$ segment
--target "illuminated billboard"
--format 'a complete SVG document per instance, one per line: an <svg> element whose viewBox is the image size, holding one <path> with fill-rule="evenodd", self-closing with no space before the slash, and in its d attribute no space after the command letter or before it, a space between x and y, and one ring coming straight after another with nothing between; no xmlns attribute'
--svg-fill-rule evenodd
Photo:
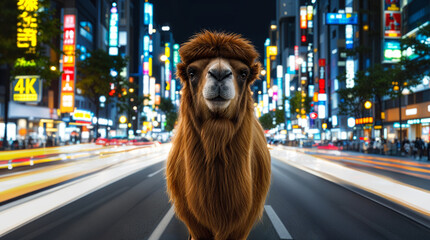
<svg viewBox="0 0 430 240"><path fill-rule="evenodd" d="M171 76L172 76L171 72L170 55L170 45L169 43L165 43L165 53L164 55L166 56L165 65L165 69L164 67L165 73L165 84L166 82L165 89L165 96L167 99L170 95L171 83Z"/></svg>
<svg viewBox="0 0 430 240"><path fill-rule="evenodd" d="M354 25L358 24L358 14L356 13L327 13L326 16L326 24L335 25L345 25L350 24Z"/></svg>
<svg viewBox="0 0 430 240"><path fill-rule="evenodd" d="M302 29L306 29L307 27L307 8L305 6L301 6L300 9L300 28Z"/></svg>
<svg viewBox="0 0 430 240"><path fill-rule="evenodd" d="M401 55L401 49L399 40L401 36L401 23L400 0L384 0L383 17L383 26L384 38L382 50L383 63L394 63L400 61Z"/></svg>
<svg viewBox="0 0 430 240"><path fill-rule="evenodd" d="M319 59L318 64L319 62L319 77L318 88L319 92L318 97L318 118L323 120L326 116L326 107L325 105L327 100L326 89L325 69L326 65L326 60L324 59Z"/></svg>
<svg viewBox="0 0 430 240"><path fill-rule="evenodd" d="M385 8L384 6L385 11L400 11L400 0L384 0L385 4L384 3Z"/></svg>
<svg viewBox="0 0 430 240"><path fill-rule="evenodd" d="M148 34L150 34L151 35L153 31L153 4L146 2L144 4L144 24L148 26Z"/></svg>
<svg viewBox="0 0 430 240"><path fill-rule="evenodd" d="M109 30L109 55L112 55L117 56L118 54L118 21L119 23L118 14L117 3L113 1L110 11Z"/></svg>
<svg viewBox="0 0 430 240"><path fill-rule="evenodd" d="M74 112L74 93L75 85L74 87L75 73L75 50L76 42L75 38L76 34L75 29L76 31L76 20L75 15L71 14L64 15L63 27L64 25L63 46L63 71L61 79L61 88L60 109L62 113L70 112Z"/></svg>
<svg viewBox="0 0 430 240"><path fill-rule="evenodd" d="M40 79L40 76L16 76L12 83L12 95L13 101L20 102L40 102L42 95L42 83Z"/></svg>
<svg viewBox="0 0 430 240"><path fill-rule="evenodd" d="M384 58L384 62L396 62L400 61L401 55L401 50L400 41L395 39L393 40L385 40L384 43L384 55L383 53Z"/></svg>
<svg viewBox="0 0 430 240"><path fill-rule="evenodd" d="M355 65L354 60L350 59L349 58L346 62L346 88L353 88L355 84L354 78L355 80Z"/></svg>
<svg viewBox="0 0 430 240"><path fill-rule="evenodd" d="M384 34L385 38L400 38L401 36L401 12L385 11L384 16Z"/></svg>
<svg viewBox="0 0 430 240"><path fill-rule="evenodd" d="M38 0L26 1L17 1L17 8L23 12L18 16L17 27L17 47L27 49L26 53L35 53L35 49L37 45L37 37L38 33L37 28L38 28L37 19L38 4Z"/></svg>

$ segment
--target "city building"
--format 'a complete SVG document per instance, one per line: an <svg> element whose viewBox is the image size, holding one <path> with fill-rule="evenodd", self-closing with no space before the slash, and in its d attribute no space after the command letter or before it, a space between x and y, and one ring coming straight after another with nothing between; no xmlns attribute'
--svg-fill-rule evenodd
<svg viewBox="0 0 430 240"><path fill-rule="evenodd" d="M427 142L430 140L430 76L430 69L422 69L420 70L428 75L422 79L422 83L415 87L412 92L405 91L399 103L399 99L394 99L386 98L384 101L384 111L386 118L384 121L384 137L393 141L396 139L405 139L414 140L418 137ZM409 37L414 37L425 42L430 43L430 39L425 39L421 36L417 34L419 28L430 24L430 6L427 1L413 0L411 1L401 1L400 10L401 12L402 38ZM400 46L392 44L394 50L400 49ZM399 119L399 104L400 107L401 125ZM411 55L412 60L417 56Z"/></svg>
<svg viewBox="0 0 430 240"><path fill-rule="evenodd" d="M262 93L258 100L262 99L264 112L273 111L273 85L288 99L284 104L286 120L287 140L293 140L300 138L335 141L343 140L394 139L399 137L401 126L403 135L410 139L424 136L428 139L428 117L426 93L429 83L429 78L423 78L423 83L414 89L413 93L402 97L402 114L403 124L399 126L398 100L384 97L382 102L375 99L366 99L370 104L368 109L364 104L362 110L355 114L346 114L340 110L344 100L339 97L338 90L353 88L357 71L364 71L380 63L385 69L391 68L398 60L394 55L400 52L400 38L415 35L419 27L429 23L429 6L424 1L416 0L407 1L333 0L277 0L277 20L270 25L274 32L269 32L266 50L270 46L277 46L276 58L268 63L265 57L265 65L268 72L265 79L267 86L267 96L265 96L264 85ZM293 107L296 95L301 96L301 101L311 98L309 111L303 108L303 104ZM341 75L345 75L345 81L340 81Z"/></svg>

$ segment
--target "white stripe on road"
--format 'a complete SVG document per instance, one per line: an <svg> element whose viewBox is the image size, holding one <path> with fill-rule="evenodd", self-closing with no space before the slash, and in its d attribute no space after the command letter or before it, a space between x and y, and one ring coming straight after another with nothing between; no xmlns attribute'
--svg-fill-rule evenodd
<svg viewBox="0 0 430 240"><path fill-rule="evenodd" d="M170 222L174 215L174 211L173 206L172 206L163 218L151 235L148 240L159 240L161 236L165 230L167 226Z"/></svg>
<svg viewBox="0 0 430 240"><path fill-rule="evenodd" d="M157 171L152 173L147 176L148 178L152 177L165 169L165 167L163 167L163 168Z"/></svg>
<svg viewBox="0 0 430 240"><path fill-rule="evenodd" d="M141 159L148 156L145 155L135 160L126 161L94 174L72 182L74 184L63 186L58 186L58 190L54 191L35 199L32 199L19 205L7 208L0 212L0 237L35 219L36 219L72 202L77 200L93 192L128 176L154 164L164 161L167 157L167 153L156 155L157 157L143 161Z"/></svg>
<svg viewBox="0 0 430 240"><path fill-rule="evenodd" d="M273 209L270 205L265 205L264 207L267 214L274 227L280 238L281 239L293 239L292 237L279 218Z"/></svg>

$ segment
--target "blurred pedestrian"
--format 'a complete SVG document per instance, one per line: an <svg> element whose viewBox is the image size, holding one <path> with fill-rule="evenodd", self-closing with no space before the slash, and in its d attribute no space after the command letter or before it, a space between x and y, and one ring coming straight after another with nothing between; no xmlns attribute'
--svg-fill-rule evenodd
<svg viewBox="0 0 430 240"><path fill-rule="evenodd" d="M419 160L421 160L425 146L425 145L424 141L420 138L417 137L416 141L416 145L419 157Z"/></svg>
<svg viewBox="0 0 430 240"><path fill-rule="evenodd" d="M430 161L430 142L428 142L427 145L427 161Z"/></svg>
<svg viewBox="0 0 430 240"><path fill-rule="evenodd" d="M33 140L31 136L29 136L28 139L28 146L29 148L33 148Z"/></svg>
<svg viewBox="0 0 430 240"><path fill-rule="evenodd" d="M404 151L406 156L410 156L409 155L411 152L411 145L409 141L410 140L405 140L403 146Z"/></svg>

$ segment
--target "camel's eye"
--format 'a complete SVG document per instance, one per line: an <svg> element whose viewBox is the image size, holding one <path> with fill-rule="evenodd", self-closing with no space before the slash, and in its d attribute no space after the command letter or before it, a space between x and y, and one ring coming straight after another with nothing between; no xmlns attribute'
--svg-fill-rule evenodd
<svg viewBox="0 0 430 240"><path fill-rule="evenodd" d="M188 71L188 75L191 79L195 77L196 71L196 70L192 68L188 68L187 73Z"/></svg>
<svg viewBox="0 0 430 240"><path fill-rule="evenodd" d="M240 76L241 80L246 80L248 76L248 70L246 69L242 69L240 72Z"/></svg>

